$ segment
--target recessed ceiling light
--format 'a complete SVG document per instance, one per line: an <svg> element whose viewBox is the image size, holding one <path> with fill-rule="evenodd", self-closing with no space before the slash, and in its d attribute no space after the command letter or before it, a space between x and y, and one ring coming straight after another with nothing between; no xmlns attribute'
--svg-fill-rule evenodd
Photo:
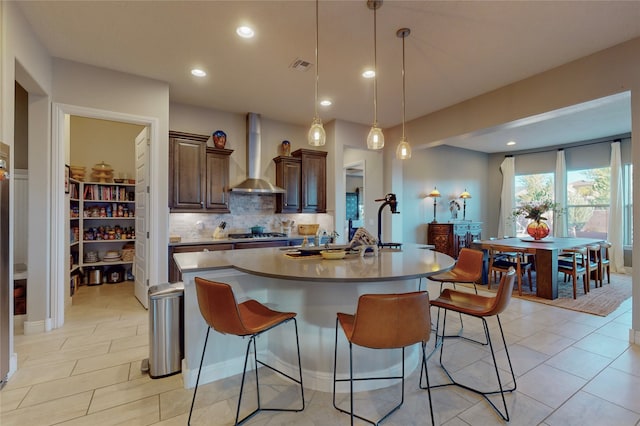
<svg viewBox="0 0 640 426"><path fill-rule="evenodd" d="M321 100L320 103L321 106L326 106L324 107L332 105L332 101L327 99L323 100Z"/></svg>
<svg viewBox="0 0 640 426"><path fill-rule="evenodd" d="M207 73L203 70L195 68L191 70L191 74L194 76L199 77L203 77L207 75Z"/></svg>
<svg viewBox="0 0 640 426"><path fill-rule="evenodd" d="M373 70L367 70L363 72L362 75L365 78L370 79L375 77L375 71Z"/></svg>
<svg viewBox="0 0 640 426"><path fill-rule="evenodd" d="M514 141L510 141L505 145L510 146L516 145L516 142Z"/></svg>
<svg viewBox="0 0 640 426"><path fill-rule="evenodd" d="M245 38L252 38L255 34L253 29L247 26L241 26L236 29L236 32L240 37Z"/></svg>

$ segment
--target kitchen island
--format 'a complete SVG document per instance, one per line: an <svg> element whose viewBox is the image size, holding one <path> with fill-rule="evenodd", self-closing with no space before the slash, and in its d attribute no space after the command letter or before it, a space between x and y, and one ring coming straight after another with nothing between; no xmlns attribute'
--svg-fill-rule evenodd
<svg viewBox="0 0 640 426"><path fill-rule="evenodd" d="M183 363L183 375L185 387L194 387L206 331L206 325L199 311L194 282L196 276L232 285L239 303L248 298L253 298L276 310L297 312L304 386L329 393L332 388L336 312L354 313L359 296L366 293L398 293L418 290L422 278L453 268L454 260L447 255L427 249L419 245L404 245L401 250L389 249L380 250L379 256L351 254L340 260L326 260L318 256L292 258L284 248L270 248L174 254L174 258L182 274L185 288L184 303L185 351ZM236 336L228 336L214 333L208 347L200 380L203 384L241 373L246 342ZM258 340L258 350L267 361L289 373L296 371L295 348L291 326L277 328ZM367 350L354 347L354 362L363 367L362 373L385 374L389 371L399 372L400 363L397 351L377 351L374 361ZM418 366L418 345L405 352L410 369ZM348 371L348 363L338 364L338 373ZM370 381L369 389L387 385ZM340 345L346 351L346 345Z"/></svg>

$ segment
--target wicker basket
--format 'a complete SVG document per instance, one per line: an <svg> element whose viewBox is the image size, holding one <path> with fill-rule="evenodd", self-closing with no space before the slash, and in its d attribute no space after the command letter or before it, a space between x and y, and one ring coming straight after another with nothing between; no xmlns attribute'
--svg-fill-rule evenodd
<svg viewBox="0 0 640 426"><path fill-rule="evenodd" d="M319 228L319 224L301 224L299 225L298 226L298 234L301 235L315 235Z"/></svg>
<svg viewBox="0 0 640 426"><path fill-rule="evenodd" d="M124 248L122 251L122 261L127 262L131 262L134 260L135 254L135 248Z"/></svg>

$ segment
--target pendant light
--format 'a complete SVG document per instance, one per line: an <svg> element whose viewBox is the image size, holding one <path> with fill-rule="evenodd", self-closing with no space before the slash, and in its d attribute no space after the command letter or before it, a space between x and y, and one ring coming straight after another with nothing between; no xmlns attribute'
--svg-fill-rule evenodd
<svg viewBox="0 0 640 426"><path fill-rule="evenodd" d="M384 148L384 136L382 130L378 127L377 118L377 52L376 35L377 31L376 10L382 6L382 0L368 0L367 3L368 8L373 10L374 16L374 74L374 119L373 124L367 137L367 148L377 150Z"/></svg>
<svg viewBox="0 0 640 426"><path fill-rule="evenodd" d="M310 128L308 134L308 144L314 146L321 146L325 145L326 139L326 133L323 127L323 123L318 114L318 77L319 73L318 68L319 68L318 57L318 5L319 1L316 0L316 4L315 15L316 19L315 46L315 87L314 108L315 114Z"/></svg>
<svg viewBox="0 0 640 426"><path fill-rule="evenodd" d="M396 149L396 158L402 160L411 158L411 148L405 136L405 39L410 33L410 28L402 28L397 31L396 36L402 38L402 137Z"/></svg>

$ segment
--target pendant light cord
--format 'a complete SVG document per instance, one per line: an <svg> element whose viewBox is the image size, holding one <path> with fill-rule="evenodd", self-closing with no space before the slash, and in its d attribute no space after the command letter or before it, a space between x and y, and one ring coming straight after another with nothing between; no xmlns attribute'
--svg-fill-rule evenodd
<svg viewBox="0 0 640 426"><path fill-rule="evenodd" d="M377 16L376 12L377 8L374 4L374 121L373 125L377 128L377 36L376 38L377 30Z"/></svg>
<svg viewBox="0 0 640 426"><path fill-rule="evenodd" d="M318 8L319 0L316 0L316 17L315 52L315 69L316 73L315 78L315 100L314 105L315 117L318 118L318 107L317 109L318 101L318 85L319 75L318 52L318 40L319 26L318 22L319 22L318 14L319 6Z"/></svg>
<svg viewBox="0 0 640 426"><path fill-rule="evenodd" d="M403 93L402 102L402 138L404 141L405 137L405 82L405 40L406 36L403 36L402 39L402 89Z"/></svg>

